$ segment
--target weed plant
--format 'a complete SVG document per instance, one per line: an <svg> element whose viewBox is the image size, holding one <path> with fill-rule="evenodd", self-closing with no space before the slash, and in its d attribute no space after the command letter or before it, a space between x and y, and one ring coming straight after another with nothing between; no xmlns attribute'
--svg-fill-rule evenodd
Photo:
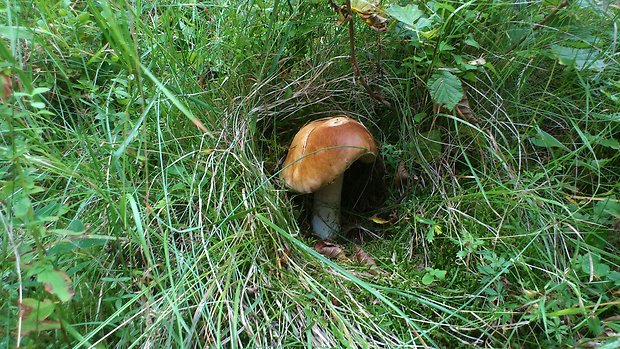
<svg viewBox="0 0 620 349"><path fill-rule="evenodd" d="M618 61L618 5L606 2L515 1L447 1L382 3L391 19L382 33L354 18L357 63L369 86L392 104L392 110L369 97L349 63L349 28L325 1L261 1L7 0L0 6L0 75L4 102L0 107L0 347L100 347L251 348L284 347L332 348L461 347L524 348L585 347L611 348L620 345L619 293L620 279L620 65ZM373 171L375 192L348 194L344 221L350 226L338 240L350 257L356 243L377 263L373 269L345 259L331 260L316 252L307 220L307 198L286 191L277 175L293 134L308 120L343 113L364 121L380 142L381 160ZM471 112L464 117L451 108L437 108L437 104L457 102L465 95Z"/></svg>

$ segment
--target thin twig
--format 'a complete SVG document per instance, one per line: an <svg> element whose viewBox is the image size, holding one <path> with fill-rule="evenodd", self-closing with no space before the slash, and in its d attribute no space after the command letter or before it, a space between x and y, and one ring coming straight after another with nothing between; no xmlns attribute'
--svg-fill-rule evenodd
<svg viewBox="0 0 620 349"><path fill-rule="evenodd" d="M532 32L544 26L545 23L550 19L560 10L565 7L569 5L570 1L568 0L563 0L557 7L538 23L534 25L533 29L532 27ZM504 53L508 54L524 42L531 33L525 33L527 34L523 35L519 41L510 47L511 48Z"/></svg>
<svg viewBox="0 0 620 349"><path fill-rule="evenodd" d="M381 103L387 107L387 108L392 109L391 103L390 103L372 90L372 89L367 83L360 70L356 60L355 45L355 37L353 17L350 0L347 0L346 2L349 25L349 34L350 56L350 62L354 70L355 75L357 76L360 82L371 98Z"/></svg>

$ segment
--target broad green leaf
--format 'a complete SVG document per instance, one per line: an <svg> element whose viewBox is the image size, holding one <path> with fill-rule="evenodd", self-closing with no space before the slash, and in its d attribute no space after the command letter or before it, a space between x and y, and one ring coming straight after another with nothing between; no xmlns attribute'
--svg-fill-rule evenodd
<svg viewBox="0 0 620 349"><path fill-rule="evenodd" d="M49 222L56 221L69 210L66 205L56 202L52 202L42 207L35 209L34 212L36 219L45 222Z"/></svg>
<svg viewBox="0 0 620 349"><path fill-rule="evenodd" d="M49 89L51 88L43 87L36 87L35 89L34 87L31 93L31 97L32 96L45 93L51 90Z"/></svg>
<svg viewBox="0 0 620 349"><path fill-rule="evenodd" d="M24 298L19 307L20 315L22 319L21 330L22 335L27 335L31 332L48 330L60 328L60 324L56 321L46 320L53 312L55 308L55 304L50 300L46 299L42 301L31 298Z"/></svg>
<svg viewBox="0 0 620 349"><path fill-rule="evenodd" d="M439 280L444 280L447 272L446 270L434 269L430 272Z"/></svg>
<svg viewBox="0 0 620 349"><path fill-rule="evenodd" d="M597 143L603 146L617 150L620 150L620 143L619 141L615 139L610 139L602 138L598 140Z"/></svg>
<svg viewBox="0 0 620 349"><path fill-rule="evenodd" d="M36 299L32 298L24 298L21 305L20 309L24 318L31 318L37 321L41 321L46 319L53 313L55 306L51 300L47 299L40 301Z"/></svg>
<svg viewBox="0 0 620 349"><path fill-rule="evenodd" d="M31 320L23 321L21 329L22 333L24 336L32 332L39 332L43 331L59 329L61 327L59 322L50 320L37 321Z"/></svg>
<svg viewBox="0 0 620 349"><path fill-rule="evenodd" d="M422 283L425 285L429 285L435 281L435 280L434 276L430 273L426 273L423 277L422 279Z"/></svg>
<svg viewBox="0 0 620 349"><path fill-rule="evenodd" d="M72 299L74 292L72 288L72 284L71 280L67 274L63 271L59 270L44 270L38 274L37 281L43 283L46 291L57 296L62 302L66 302Z"/></svg>
<svg viewBox="0 0 620 349"><path fill-rule="evenodd" d="M27 196L25 196L15 202L13 208L14 213L15 217L25 220L27 217L31 208L32 204L30 200Z"/></svg>
<svg viewBox="0 0 620 349"><path fill-rule="evenodd" d="M530 141L535 145L540 147L551 148L560 148L568 151L568 148L553 136L539 128L537 130L537 137L530 138Z"/></svg>
<svg viewBox="0 0 620 349"><path fill-rule="evenodd" d="M397 5L393 5L387 8L386 13L392 17L402 23L410 29L414 30L417 29L414 25L417 20L424 15L424 12L419 9L417 5L409 4L403 7Z"/></svg>
<svg viewBox="0 0 620 349"><path fill-rule="evenodd" d="M447 71L439 71L431 76L427 84L431 97L435 103L444 107L449 110L453 110L459 101L461 101L464 95L462 84L458 77Z"/></svg>
<svg viewBox="0 0 620 349"><path fill-rule="evenodd" d="M561 65L573 66L578 70L590 69L599 71L603 70L606 66L605 62L601 59L599 59L600 53L598 50L591 48L583 49L585 48L577 48L554 45L551 50Z"/></svg>

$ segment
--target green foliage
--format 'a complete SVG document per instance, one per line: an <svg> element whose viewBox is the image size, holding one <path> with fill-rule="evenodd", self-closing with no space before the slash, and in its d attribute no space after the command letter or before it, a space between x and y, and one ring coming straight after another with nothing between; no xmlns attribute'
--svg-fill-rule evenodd
<svg viewBox="0 0 620 349"><path fill-rule="evenodd" d="M443 270L435 269L427 267L428 268L425 268L426 273L424 275L421 281L424 285L429 285L436 281L444 280L446 276L447 271Z"/></svg>
<svg viewBox="0 0 620 349"><path fill-rule="evenodd" d="M341 15L321 1L188 2L112 0L76 2L60 1L9 1L0 13L0 69L2 81L0 123L0 347L260 347L396 347L419 346L558 347L617 346L618 321L620 194L620 71L611 23L618 19L617 7L583 2L569 4L538 26L561 2L509 3L489 2L353 2L358 11L365 8L389 20L383 33L372 29L373 18L353 17L359 69L371 87L394 105L391 111L369 98L354 76L349 59L348 25L338 24ZM338 243L360 245L376 266L363 268L346 258L331 261L313 250L305 216L310 206L302 196L288 195L277 178L280 164L295 131L308 120L341 112L360 118L378 138L383 160L374 168L370 210L345 208L343 221L352 227Z"/></svg>
<svg viewBox="0 0 620 349"><path fill-rule="evenodd" d="M447 71L441 71L432 75L427 83L430 94L434 102L445 107L450 110L453 110L456 105L463 98L464 94L461 82L455 75Z"/></svg>

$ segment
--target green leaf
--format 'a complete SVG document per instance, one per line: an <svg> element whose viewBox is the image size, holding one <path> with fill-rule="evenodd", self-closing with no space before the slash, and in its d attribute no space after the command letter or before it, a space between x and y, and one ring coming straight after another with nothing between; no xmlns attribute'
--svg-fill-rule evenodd
<svg viewBox="0 0 620 349"><path fill-rule="evenodd" d="M447 273L447 271L445 270L438 269L434 269L430 272L439 280L444 280Z"/></svg>
<svg viewBox="0 0 620 349"><path fill-rule="evenodd" d="M38 102L32 101L34 102L30 102L30 105L34 108L39 109L43 109L47 106L42 102Z"/></svg>
<svg viewBox="0 0 620 349"><path fill-rule="evenodd" d="M605 62L601 59L598 59L601 53L597 50L592 48L585 49L581 48L566 47L557 45L554 45L551 50L561 65L573 66L578 70L582 70L589 69L599 71L603 70L606 66Z"/></svg>
<svg viewBox="0 0 620 349"><path fill-rule="evenodd" d="M415 30L420 28L415 28L415 22L423 16L424 12L419 9L417 5L409 4L403 7L396 5L389 6L386 11L388 15L402 23L409 29Z"/></svg>
<svg viewBox="0 0 620 349"><path fill-rule="evenodd" d="M427 84L427 87L434 102L444 107L449 110L453 110L459 101L463 100L464 93L461 82L458 77L447 71L439 71L431 76Z"/></svg>
<svg viewBox="0 0 620 349"><path fill-rule="evenodd" d="M23 321L21 331L22 331L22 335L26 335L31 332L35 331L37 332L51 330L60 329L60 323L56 321L48 320L38 321Z"/></svg>
<svg viewBox="0 0 620 349"><path fill-rule="evenodd" d="M31 97L32 96L45 93L49 91L50 91L50 89L46 87L36 87L35 89L34 87L31 93Z"/></svg>
<svg viewBox="0 0 620 349"><path fill-rule="evenodd" d="M21 331L24 336L31 332L48 330L60 328L60 324L56 321L46 320L53 312L55 308L55 304L50 300L46 299L42 301L31 298L24 298L19 307L20 315L22 318Z"/></svg>
<svg viewBox="0 0 620 349"><path fill-rule="evenodd" d="M435 281L435 280L434 276L430 273L426 273L423 277L422 279L422 283L425 285L429 285Z"/></svg>
<svg viewBox="0 0 620 349"><path fill-rule="evenodd" d="M433 162L437 160L441 157L442 153L441 132L438 130L430 130L430 131L421 133L417 139L417 143L419 147L420 153L424 161L420 157L417 153L414 159L417 163L422 164L425 162ZM435 224L431 222L426 224Z"/></svg>
<svg viewBox="0 0 620 349"><path fill-rule="evenodd" d="M24 313L24 318L31 318L37 321L41 321L46 319L53 313L55 306L51 300L47 299L40 301L36 299L32 298L23 298L21 309Z"/></svg>
<svg viewBox="0 0 620 349"><path fill-rule="evenodd" d="M18 218L24 220L26 219L29 213L32 206L32 204L30 200L27 196L25 196L20 199L16 201L13 207L14 215Z"/></svg>
<svg viewBox="0 0 620 349"><path fill-rule="evenodd" d="M39 220L44 222L48 222L57 221L59 218L61 216L68 212L69 210L66 205L56 202L52 202L42 207L34 210L35 217Z"/></svg>
<svg viewBox="0 0 620 349"><path fill-rule="evenodd" d="M554 137L546 132L539 128L537 130L537 137L530 138L530 141L536 146L548 148L560 148L565 150L569 150L567 147Z"/></svg>
<svg viewBox="0 0 620 349"><path fill-rule="evenodd" d="M72 288L72 284L71 280L67 274L63 271L59 270L44 270L39 273L36 280L44 284L44 287L47 292L56 295L62 302L66 302L72 299L74 292Z"/></svg>

